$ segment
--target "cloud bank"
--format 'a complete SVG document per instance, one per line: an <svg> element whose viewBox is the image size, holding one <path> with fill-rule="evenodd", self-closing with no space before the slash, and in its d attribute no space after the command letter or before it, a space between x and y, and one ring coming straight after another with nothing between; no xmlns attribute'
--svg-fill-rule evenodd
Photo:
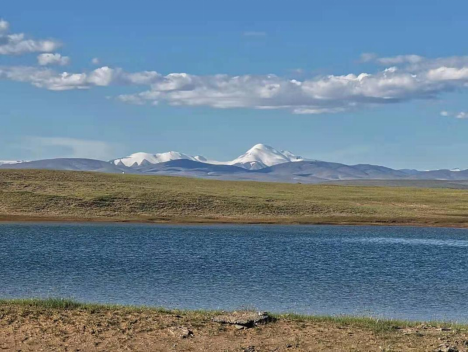
<svg viewBox="0 0 468 352"><path fill-rule="evenodd" d="M53 52L60 43L53 41L36 41L24 38L23 34L8 34L9 24L5 21L0 21L0 53L24 53L38 51L46 51L38 57L39 66L12 66L0 67L0 79L29 83L36 87L56 91L113 86L141 86L141 92L120 95L114 98L124 103L157 105L163 103L175 106L204 106L220 109L239 108L262 109L284 109L296 114L315 114L338 113L375 106L391 104L419 99L435 99L444 93L468 88L468 56L429 59L418 55L400 55L393 57L379 57L374 54L362 54L361 61L382 65L387 68L376 68L376 72L367 72L322 76L300 80L290 79L272 74L268 75L243 75L235 76L223 74L205 75L195 75L183 72L164 74L154 71L128 72L121 68L114 68L106 66L89 71L77 72L69 72L40 66L53 65L66 65L70 59Z"/></svg>

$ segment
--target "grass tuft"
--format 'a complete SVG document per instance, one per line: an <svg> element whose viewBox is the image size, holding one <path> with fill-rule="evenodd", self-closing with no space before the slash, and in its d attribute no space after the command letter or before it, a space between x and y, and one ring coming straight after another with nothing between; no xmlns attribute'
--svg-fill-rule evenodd
<svg viewBox="0 0 468 352"><path fill-rule="evenodd" d="M318 316L289 313L287 314L275 314L274 317L279 319L308 322L314 322L335 323L343 326L358 327L378 333L395 331L407 328L423 326L437 328L446 328L459 331L464 330L468 330L468 325L451 322L444 322L432 321L426 322L389 319L383 319L372 317L346 316L347 315L329 316Z"/></svg>

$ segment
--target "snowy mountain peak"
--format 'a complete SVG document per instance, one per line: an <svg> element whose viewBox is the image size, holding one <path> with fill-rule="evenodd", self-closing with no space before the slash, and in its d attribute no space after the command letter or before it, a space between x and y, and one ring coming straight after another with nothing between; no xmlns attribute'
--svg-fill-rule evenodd
<svg viewBox="0 0 468 352"><path fill-rule="evenodd" d="M135 153L123 158L112 160L113 165L123 165L128 167L132 167L139 166L146 164L154 164L176 160L184 159L196 161L195 157L189 156L189 155L173 151L168 152L153 154L141 152Z"/></svg>
<svg viewBox="0 0 468 352"><path fill-rule="evenodd" d="M230 161L230 165L234 165L242 167L250 170L259 169L283 163L298 161L303 161L304 159L291 153L287 151L279 151L270 146L263 144L257 144L247 151L247 152L231 162Z"/></svg>
<svg viewBox="0 0 468 352"><path fill-rule="evenodd" d="M280 152L273 148L269 146L262 144L257 144L247 151L247 152L230 162L231 165L235 165L250 169L262 168L266 166L271 166L282 163L289 162L289 158Z"/></svg>
<svg viewBox="0 0 468 352"><path fill-rule="evenodd" d="M307 160L288 151L279 151L270 146L263 144L256 144L245 153L232 161L222 162L208 159L202 156L193 156L178 152L172 151L164 153L153 154L141 152L132 154L126 157L112 160L111 163L118 166L135 167L143 166L146 164L156 164L180 159L189 160L218 165L232 165L244 168L250 170L257 170L283 163Z"/></svg>
<svg viewBox="0 0 468 352"><path fill-rule="evenodd" d="M269 150L274 151L276 150L272 147L264 144L257 144L253 146L249 151L254 150Z"/></svg>

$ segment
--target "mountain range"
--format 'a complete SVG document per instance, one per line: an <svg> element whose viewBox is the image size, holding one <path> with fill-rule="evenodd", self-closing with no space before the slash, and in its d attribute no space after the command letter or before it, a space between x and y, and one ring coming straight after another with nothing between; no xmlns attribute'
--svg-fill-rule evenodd
<svg viewBox="0 0 468 352"><path fill-rule="evenodd" d="M244 169L251 170L258 170L279 164L293 162L298 162L307 160L288 151L279 151L269 146L262 144L257 144L237 158L231 161L217 161L208 159L202 156L193 156L173 151L164 153L152 154L140 152L126 157L113 160L111 162L118 166L135 167L139 167L151 164L155 164L178 160L187 160L205 163L215 165L226 165L237 166Z"/></svg>
<svg viewBox="0 0 468 352"><path fill-rule="evenodd" d="M404 169L398 170L376 165L363 164L353 165L307 159L287 151L279 151L269 146L262 144L258 144L234 160L223 162L209 159L202 156L193 156L173 151L164 153L153 154L147 153L136 153L129 156L108 161L74 158L63 158L29 161L0 161L0 169L41 169L87 171L114 173L123 173L193 177L223 180L242 180L299 183L316 183L359 180L446 180L451 181L468 180L468 170L439 170L421 171L410 169Z"/></svg>

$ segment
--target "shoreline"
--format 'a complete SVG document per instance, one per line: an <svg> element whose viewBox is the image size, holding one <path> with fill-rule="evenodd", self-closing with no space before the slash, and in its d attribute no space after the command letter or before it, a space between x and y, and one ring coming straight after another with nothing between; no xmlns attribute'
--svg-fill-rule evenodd
<svg viewBox="0 0 468 352"><path fill-rule="evenodd" d="M62 299L34 299L0 300L0 349L31 351L40 350L80 350L106 351L110 350L165 351L191 350L196 351L346 351L465 351L468 344L468 325L444 322L420 322L347 316L320 316L289 314L270 314L270 321L248 327L215 319L221 316L234 316L235 312L175 310L153 307L141 307L83 303Z"/></svg>
<svg viewBox="0 0 468 352"><path fill-rule="evenodd" d="M5 299L0 297L0 308L7 306L14 306L28 308L65 310L85 310L93 312L99 310L124 310L128 312L136 312L149 311L175 315L204 315L211 317L222 314L229 314L236 311L245 311L264 312L263 310L249 309L226 310L218 309L189 309L167 308L162 306L140 305L105 303L83 302L71 299L57 297L41 298L7 298ZM405 327L414 326L422 324L426 324L441 327L448 327L468 329L468 318L466 323L461 323L456 321L444 320L419 320L405 319L385 318L368 315L327 315L305 314L290 312L275 312L277 313L265 312L276 320L285 319L295 321L313 320L314 321L338 321L353 324L379 324L393 330L398 325Z"/></svg>
<svg viewBox="0 0 468 352"><path fill-rule="evenodd" d="M119 224L174 225L200 226L219 225L250 225L273 226L349 226L391 227L442 228L468 229L468 222L456 223L449 220L447 222L441 221L434 223L433 221L423 222L414 222L408 221L404 222L394 221L382 221L334 220L329 220L325 221L321 220L316 221L291 219L291 220L253 219L206 219L183 218L178 220L172 219L158 219L132 218L128 219L87 218L61 217L43 217L19 215L4 215L0 214L0 224L43 223L60 224Z"/></svg>

